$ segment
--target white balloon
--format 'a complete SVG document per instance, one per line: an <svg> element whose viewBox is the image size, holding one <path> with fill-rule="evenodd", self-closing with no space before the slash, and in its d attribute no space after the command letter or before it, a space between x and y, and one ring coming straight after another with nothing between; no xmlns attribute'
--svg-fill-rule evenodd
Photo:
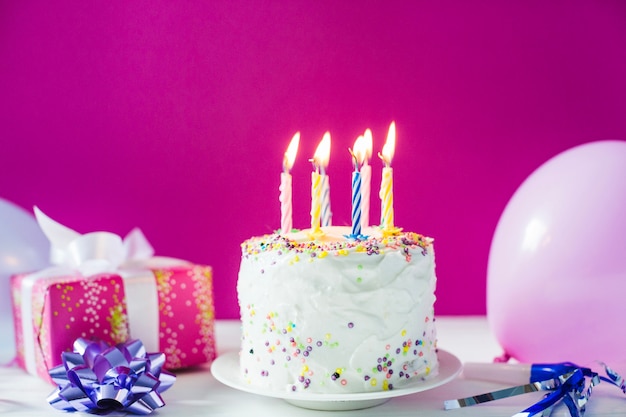
<svg viewBox="0 0 626 417"><path fill-rule="evenodd" d="M0 362L4 362L13 355L14 349L13 343L14 335L12 320L12 312L10 296L10 278L12 274L36 271L49 265L49 257L50 247L49 243L32 214L12 203L0 198L0 333L2 337L0 344Z"/></svg>

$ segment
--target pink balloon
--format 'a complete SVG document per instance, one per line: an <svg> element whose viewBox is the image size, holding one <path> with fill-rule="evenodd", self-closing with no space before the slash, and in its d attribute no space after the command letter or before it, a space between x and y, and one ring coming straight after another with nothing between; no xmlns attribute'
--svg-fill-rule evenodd
<svg viewBox="0 0 626 417"><path fill-rule="evenodd" d="M626 141L599 141L577 146L552 158L530 175L514 194L501 216L494 235L489 255L487 297L487 316L494 334L506 353L521 362L552 362L571 361L583 365L599 360L609 363L624 363L626 359L626 201Z"/></svg>

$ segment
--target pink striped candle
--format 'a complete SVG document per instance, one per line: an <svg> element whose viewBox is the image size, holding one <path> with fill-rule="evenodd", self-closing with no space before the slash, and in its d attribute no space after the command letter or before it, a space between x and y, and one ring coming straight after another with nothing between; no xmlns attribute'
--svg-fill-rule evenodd
<svg viewBox="0 0 626 417"><path fill-rule="evenodd" d="M321 226L323 227L332 225L332 216L330 196L330 192L329 177L326 171L329 161L331 140L330 139L330 133L326 132L322 140L325 144L323 145L328 148L328 153L325 158L321 162L320 167L320 171L322 178L321 203Z"/></svg>
<svg viewBox="0 0 626 417"><path fill-rule="evenodd" d="M287 233L291 231L293 227L292 220L292 178L290 171L294 164L299 144L300 136L300 132L297 132L293 137L284 155L283 162L283 171L281 174L280 193L279 200L281 204L281 233Z"/></svg>

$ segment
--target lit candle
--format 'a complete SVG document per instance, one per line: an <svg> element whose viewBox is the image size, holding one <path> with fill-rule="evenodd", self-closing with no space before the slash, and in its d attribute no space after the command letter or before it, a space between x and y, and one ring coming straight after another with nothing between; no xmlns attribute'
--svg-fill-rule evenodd
<svg viewBox="0 0 626 417"><path fill-rule="evenodd" d="M371 187L371 167L368 163L372 155L373 142L371 129L367 128L363 136L363 142L365 146L365 155L362 166L360 170L362 183L361 190L362 201L361 216L361 224L363 229L369 226L370 203Z"/></svg>
<svg viewBox="0 0 626 417"><path fill-rule="evenodd" d="M322 198L322 183L323 183L321 171L327 166L329 160L330 150L330 134L326 133L317 147L312 161L314 166L314 170L312 173L312 179L311 196L312 200L311 207L311 231L313 235L321 234L320 222L321 218Z"/></svg>
<svg viewBox="0 0 626 417"><path fill-rule="evenodd" d="M329 161L331 140L330 139L330 133L326 132L322 140L328 143L327 144L328 150L328 154L320 166L320 170L322 178L321 201L321 226L332 226L332 214L330 200L330 192L329 177L326 171Z"/></svg>
<svg viewBox="0 0 626 417"><path fill-rule="evenodd" d="M299 144L300 136L300 132L297 132L293 137L284 155L283 162L283 171L281 174L280 193L279 200L281 204L281 231L283 234L291 231L293 226L292 219L292 179L290 171L294 164Z"/></svg>
<svg viewBox="0 0 626 417"><path fill-rule="evenodd" d="M351 237L357 240L362 234L362 226L361 222L362 208L362 176L360 171L360 167L363 163L366 156L366 150L363 136L359 136L355 142L353 149L349 150L352 156L354 167L354 171L352 175L352 207L351 218L352 222Z"/></svg>
<svg viewBox="0 0 626 417"><path fill-rule="evenodd" d="M381 200L381 225L383 232L394 233L393 185L393 171L390 165L395 151L395 145L396 135L395 122L392 122L390 126L385 144L381 153L379 153L379 157L383 160L384 165L382 173L382 178L380 191L379 195Z"/></svg>
<svg viewBox="0 0 626 417"><path fill-rule="evenodd" d="M312 172L311 185L312 183L311 192L311 196L312 200L311 207L311 232L314 234L321 232L320 224L321 208L321 176L319 173L319 168L315 167L317 168Z"/></svg>

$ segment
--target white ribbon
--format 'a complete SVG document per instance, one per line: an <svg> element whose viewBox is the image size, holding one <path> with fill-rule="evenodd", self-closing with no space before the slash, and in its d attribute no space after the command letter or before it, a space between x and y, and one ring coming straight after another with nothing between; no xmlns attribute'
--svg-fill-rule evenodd
<svg viewBox="0 0 626 417"><path fill-rule="evenodd" d="M92 273L116 271L123 263L146 260L154 255L154 250L138 227L134 229L122 240L121 236L108 232L95 232L82 235L53 220L36 207L34 207L35 216L42 230L51 243L51 249L50 260L52 264L76 269L85 275Z"/></svg>
<svg viewBox="0 0 626 417"><path fill-rule="evenodd" d="M82 235L51 219L35 206L35 215L42 230L51 242L50 260L53 266L23 278L21 291L22 301L22 325L26 368L29 373L36 374L35 349L37 335L31 331L33 320L32 289L37 280L58 276L80 274L84 277L100 273L118 273L123 279L130 334L133 338L141 339L147 351L159 352L159 317L157 288L153 272L148 268L167 267L190 264L187 262L172 258L153 257L154 250L138 227L134 229L123 239L115 234L107 232L95 232Z"/></svg>

